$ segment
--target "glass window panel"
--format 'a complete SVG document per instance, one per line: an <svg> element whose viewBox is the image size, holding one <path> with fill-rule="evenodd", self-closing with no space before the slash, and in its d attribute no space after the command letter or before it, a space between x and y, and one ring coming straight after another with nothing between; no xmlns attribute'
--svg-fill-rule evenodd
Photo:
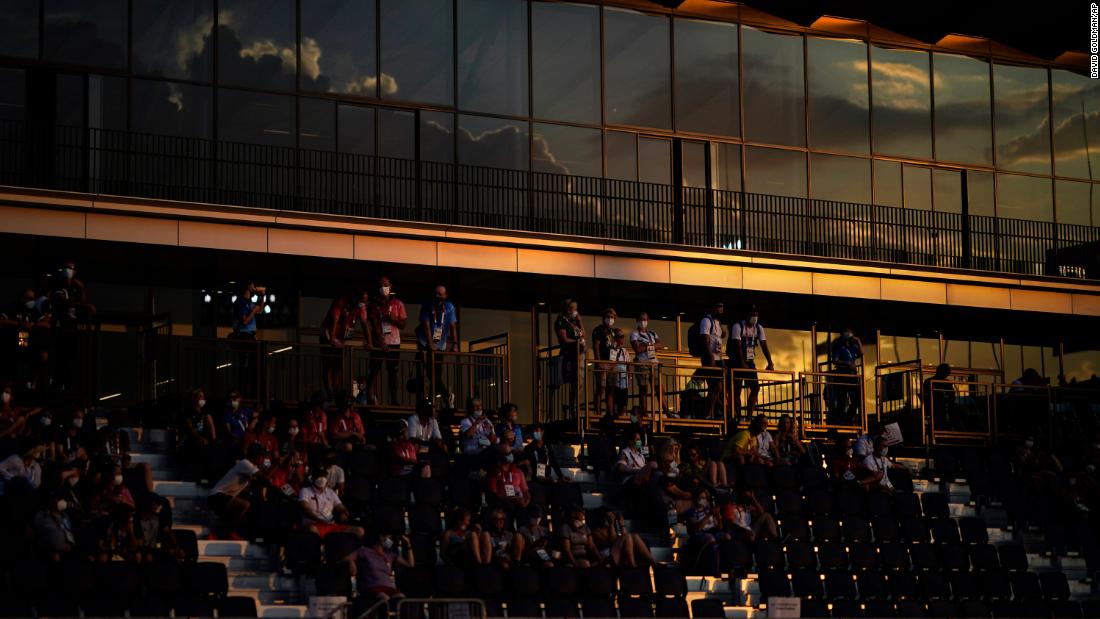
<svg viewBox="0 0 1100 619"><path fill-rule="evenodd" d="M85 127L85 77L71 74L58 74L55 83L55 122L60 125L75 127Z"/></svg>
<svg viewBox="0 0 1100 619"><path fill-rule="evenodd" d="M933 197L934 211L962 214L962 172L955 170L949 170L935 169L933 173Z"/></svg>
<svg viewBox="0 0 1100 619"><path fill-rule="evenodd" d="M1054 123L1055 170L1057 175L1100 180L1100 81L1063 70L1052 70Z"/></svg>
<svg viewBox="0 0 1100 619"><path fill-rule="evenodd" d="M639 137L638 152L639 163L638 167L639 181L644 182L670 185L672 181L671 174L672 166L671 140L655 138Z"/></svg>
<svg viewBox="0 0 1100 619"><path fill-rule="evenodd" d="M533 149L532 166L535 171L594 177L602 177L601 144L601 132L597 129L535 123L533 127Z"/></svg>
<svg viewBox="0 0 1100 619"><path fill-rule="evenodd" d="M531 25L533 115L539 118L596 124L600 122L600 57L599 8L595 6L552 2L534 2L532 6Z"/></svg>
<svg viewBox="0 0 1100 619"><path fill-rule="evenodd" d="M674 19L676 111L676 126L678 130L718 135L739 136L738 33L736 24L685 19Z"/></svg>
<svg viewBox="0 0 1100 619"><path fill-rule="evenodd" d="M745 188L747 192L752 193L794 197L807 197L806 179L806 166L805 153L801 152L755 147L746 147L746 169Z"/></svg>
<svg viewBox="0 0 1100 619"><path fill-rule="evenodd" d="M299 146L304 149L321 150L331 151L335 149L336 142L335 133L335 103L328 100L301 98L299 102Z"/></svg>
<svg viewBox="0 0 1100 619"><path fill-rule="evenodd" d="M993 69L995 98L997 167L1009 170L1051 174L1050 150L1048 86L1046 69L1000 65L995 64Z"/></svg>
<svg viewBox="0 0 1100 619"><path fill-rule="evenodd" d="M295 127L295 97L284 95L266 94L227 89L219 89L217 94L218 140L289 147L294 145Z"/></svg>
<svg viewBox="0 0 1100 619"><path fill-rule="evenodd" d="M204 81L210 81L212 61L213 7L211 0L141 0L132 4L134 68L135 72L159 76Z"/></svg>
<svg viewBox="0 0 1100 619"><path fill-rule="evenodd" d="M1100 188L1091 183L1057 180L1055 184L1057 212L1057 223L1085 225L1095 225L1100 222L1095 216L1100 209Z"/></svg>
<svg viewBox="0 0 1100 619"><path fill-rule="evenodd" d="M88 127L113 130L127 130L127 101L128 95L126 78L95 75L89 75L87 89L87 115Z"/></svg>
<svg viewBox="0 0 1100 619"><path fill-rule="evenodd" d="M1005 218L1048 222L1053 220L1053 211L1050 179L1006 174L997 174L998 188L997 216L1001 218Z"/></svg>
<svg viewBox="0 0 1100 619"><path fill-rule="evenodd" d="M968 214L974 216L993 217L995 213L994 177L992 173L968 170L967 175L968 201Z"/></svg>
<svg viewBox="0 0 1100 619"><path fill-rule="evenodd" d="M800 146L805 146L805 99L802 37L797 35L773 34L744 26L742 46L744 74L745 139L758 142Z"/></svg>
<svg viewBox="0 0 1100 619"><path fill-rule="evenodd" d="M874 204L883 206L902 207L902 193L901 164L896 162L876 160L874 164L874 183L875 187Z"/></svg>
<svg viewBox="0 0 1100 619"><path fill-rule="evenodd" d="M27 58L38 58L38 40L39 0L11 0L4 3L3 9L0 13L0 56L7 56Z"/></svg>
<svg viewBox="0 0 1100 619"><path fill-rule="evenodd" d="M528 133L529 134L528 122L464 115L458 115L458 156L460 164L522 170L528 169L529 153Z"/></svg>
<svg viewBox="0 0 1100 619"><path fill-rule="evenodd" d="M454 162L454 115L450 113L438 112L420 111L420 160L449 163Z"/></svg>
<svg viewBox="0 0 1100 619"><path fill-rule="evenodd" d="M310 0L300 4L300 20L301 38L299 47L301 60L300 87L306 90L343 93L377 98L379 85L386 94L392 94L395 87L392 77L383 75L379 84L376 56L377 26L376 0Z"/></svg>
<svg viewBox="0 0 1100 619"><path fill-rule="evenodd" d="M407 111L386 109L378 109L378 129L379 133L378 152L379 156L406 159L415 159L415 113Z"/></svg>
<svg viewBox="0 0 1100 619"><path fill-rule="evenodd" d="M393 79L392 93L383 88L382 97L404 100L449 105L453 103L453 21L451 0L381 0L381 21L380 26L381 48L380 68L386 80Z"/></svg>
<svg viewBox="0 0 1100 619"><path fill-rule="evenodd" d="M815 148L868 154L870 150L867 60L867 44L851 40L815 38L807 38L810 146Z"/></svg>
<svg viewBox="0 0 1100 619"><path fill-rule="evenodd" d="M626 9L605 8L604 34L605 92L606 119L607 123L663 128L671 128L671 88L669 34L669 19L663 16L650 15Z"/></svg>
<svg viewBox="0 0 1100 619"><path fill-rule="evenodd" d="M932 210L931 168L905 165L903 169L903 206L908 209L925 210Z"/></svg>
<svg viewBox="0 0 1100 619"><path fill-rule="evenodd" d="M865 159L819 154L811 154L811 196L817 199L865 204L871 204L871 160Z"/></svg>
<svg viewBox="0 0 1100 619"><path fill-rule="evenodd" d="M458 105L460 109L507 115L524 116L528 115L527 50L527 2L523 0L458 0Z"/></svg>
<svg viewBox="0 0 1100 619"><path fill-rule="evenodd" d="M347 105L337 105L337 148L338 152L366 155L373 155L375 151L375 109L370 107Z"/></svg>
<svg viewBox="0 0 1100 619"><path fill-rule="evenodd" d="M706 144L702 142L681 141L681 183L683 187L707 188Z"/></svg>
<svg viewBox="0 0 1100 619"><path fill-rule="evenodd" d="M989 69L989 63L964 56L937 53L933 55L935 115L936 158L940 160L987 165L993 165Z"/></svg>
<svg viewBox="0 0 1100 619"><path fill-rule="evenodd" d="M607 166L607 177L622 180L637 180L637 136L631 133L608 131L605 135L605 143Z"/></svg>
<svg viewBox="0 0 1100 619"><path fill-rule="evenodd" d="M45 59L61 62L117 68L125 68L127 64L127 0L43 0L45 17L44 52Z"/></svg>
<svg viewBox="0 0 1100 619"><path fill-rule="evenodd" d="M740 145L728 143L714 143L712 147L712 159L714 167L713 175L715 188L720 190L741 191Z"/></svg>
<svg viewBox="0 0 1100 619"><path fill-rule="evenodd" d="M927 52L872 47L872 83L874 151L880 153L930 159L932 155L931 136L931 98L929 72L929 56Z"/></svg>
<svg viewBox="0 0 1100 619"><path fill-rule="evenodd" d="M294 0L220 0L218 31L218 78L221 83L281 90L293 90L296 69Z"/></svg>
<svg viewBox="0 0 1100 619"><path fill-rule="evenodd" d="M0 120L8 120L21 121L25 120L26 105L25 80L25 71L14 69L0 68Z"/></svg>
<svg viewBox="0 0 1100 619"><path fill-rule="evenodd" d="M212 132L212 89L208 87L168 82L134 79L131 84L132 110L132 128L139 132L209 139Z"/></svg>

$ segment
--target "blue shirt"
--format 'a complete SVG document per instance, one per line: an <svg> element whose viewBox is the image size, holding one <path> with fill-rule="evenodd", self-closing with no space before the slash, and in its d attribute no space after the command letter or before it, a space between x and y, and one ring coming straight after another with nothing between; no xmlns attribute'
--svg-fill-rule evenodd
<svg viewBox="0 0 1100 619"><path fill-rule="evenodd" d="M429 347L428 338L432 338L435 351L446 351L451 327L458 322L454 305L445 300L442 312L436 310L435 302L433 301L422 306L419 317L420 327L417 331L418 342L424 349ZM423 325L424 321L428 323L428 332L424 334Z"/></svg>
<svg viewBox="0 0 1100 619"><path fill-rule="evenodd" d="M523 447L523 435L521 427L518 423L511 429L514 433L514 442L512 446L514 450L521 450ZM506 423L497 424L496 431L498 439L502 439L505 432L509 429Z"/></svg>
<svg viewBox="0 0 1100 619"><path fill-rule="evenodd" d="M854 365L856 360L861 357L859 348L854 338L846 340L842 338L835 342L833 350L833 360L837 362Z"/></svg>
<svg viewBox="0 0 1100 619"><path fill-rule="evenodd" d="M233 328L236 333L250 333L254 334L256 331L256 319L255 315L246 325L243 321L252 311L254 307L250 297L240 295L234 303L233 309L234 315L234 321Z"/></svg>
<svg viewBox="0 0 1100 619"><path fill-rule="evenodd" d="M235 411L230 407L226 411L224 420L235 438L241 439L247 431L252 415L252 410L244 407L239 408Z"/></svg>

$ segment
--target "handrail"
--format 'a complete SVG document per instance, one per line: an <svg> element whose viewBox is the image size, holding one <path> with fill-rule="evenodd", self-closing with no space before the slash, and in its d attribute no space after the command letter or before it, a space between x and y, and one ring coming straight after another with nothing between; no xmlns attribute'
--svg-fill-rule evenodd
<svg viewBox="0 0 1100 619"><path fill-rule="evenodd" d="M513 230L675 245L950 269L1098 279L1090 260L1100 242L1100 227L982 216L722 190L383 157L39 123L0 120L0 184L184 201ZM41 149L27 149L31 142L44 144Z"/></svg>

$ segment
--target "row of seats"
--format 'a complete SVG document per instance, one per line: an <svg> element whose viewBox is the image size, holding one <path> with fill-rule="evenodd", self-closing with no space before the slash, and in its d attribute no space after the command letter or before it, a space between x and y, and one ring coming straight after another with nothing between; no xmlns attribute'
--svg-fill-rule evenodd
<svg viewBox="0 0 1100 619"><path fill-rule="evenodd" d="M788 542L783 546L773 541L759 541L751 546L739 540L731 540L720 543L719 554L723 565L736 573L746 573L753 570L818 569L825 571L938 571L989 571L1001 569L1022 572L1028 570L1028 561L1023 547L1018 545L1004 545L997 547L987 544L966 547L947 545L922 545L853 543L827 542L815 545L808 542Z"/></svg>
<svg viewBox="0 0 1100 619"><path fill-rule="evenodd" d="M829 516L811 517L795 515L781 517L778 521L785 538L798 541L815 541L820 542L843 541L850 543L874 541L880 543L904 541L920 544L930 543L960 545L978 545L988 543L989 537L985 521L979 517L949 518L934 518L877 516L870 520L861 516L847 516L842 521Z"/></svg>
<svg viewBox="0 0 1100 619"><path fill-rule="evenodd" d="M1059 572L1046 572L1040 575L1030 572L1012 572L997 570L975 573L905 572L886 574L871 572L852 574L845 572L819 573L810 569L798 569L790 572L766 571L758 574L759 587L762 598L796 596L804 599L889 600L895 601L913 599L925 601L944 600L964 601L977 600L987 601L1002 600L1066 600L1071 596L1066 576Z"/></svg>
<svg viewBox="0 0 1100 619"><path fill-rule="evenodd" d="M821 600L803 600L801 604L801 616L805 619L855 619L859 618L878 619L897 617L904 619L992 619L1077 619L1100 616L1100 608L1095 604L1083 605L1073 601L1049 602L1035 600L1022 602L998 601L987 604L980 601L968 601L956 603L940 600L925 603L915 600L906 600L895 603L888 601L871 601L864 603L852 601L840 601L831 603Z"/></svg>

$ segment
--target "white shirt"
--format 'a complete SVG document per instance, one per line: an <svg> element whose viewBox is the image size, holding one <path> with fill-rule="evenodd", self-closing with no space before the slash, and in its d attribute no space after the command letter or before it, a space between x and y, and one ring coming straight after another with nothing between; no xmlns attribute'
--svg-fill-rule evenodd
<svg viewBox="0 0 1100 619"><path fill-rule="evenodd" d="M863 461L863 466L873 473L883 472L883 476L879 483L882 487L886 488L893 489L893 485L889 478L888 473L890 466L889 460L885 457L875 456L873 453L865 457Z"/></svg>
<svg viewBox="0 0 1100 619"><path fill-rule="evenodd" d="M656 346L659 342L659 338L655 332L635 330L630 334L630 341L632 345L637 342L644 344L645 348L642 352L635 353L635 362L656 362Z"/></svg>
<svg viewBox="0 0 1100 619"><path fill-rule="evenodd" d="M873 440L869 435L865 434L858 437L853 445L853 455L863 458L873 453Z"/></svg>
<svg viewBox="0 0 1100 619"><path fill-rule="evenodd" d="M328 523L333 521L333 513L336 507L341 505L341 501L335 492L331 488L326 488L322 491L317 490L311 486L305 486L300 491L299 496L299 500L308 504L313 510L317 514L322 517L322 522ZM303 512L302 524L310 524L315 522L314 518Z"/></svg>
<svg viewBox="0 0 1100 619"><path fill-rule="evenodd" d="M242 458L219 480L212 490L212 494L224 494L235 497L245 490L252 476L259 472L259 468L247 459Z"/></svg>
<svg viewBox="0 0 1100 619"><path fill-rule="evenodd" d="M770 432L765 430L756 436L758 454L762 457L769 459L773 458L771 447L773 440Z"/></svg>
<svg viewBox="0 0 1100 619"><path fill-rule="evenodd" d="M483 413L477 417L470 415L464 418L460 424L460 434L462 437L462 452L465 454L474 454L479 453L491 444L489 436L495 434L495 430L491 421ZM478 424L472 436L468 436L466 433L475 423Z"/></svg>
<svg viewBox="0 0 1100 619"><path fill-rule="evenodd" d="M743 352L746 361L753 360L757 343L766 341L766 336L763 328L760 324L750 325L746 322L743 328L741 322L737 322L732 325L730 333L730 351L735 346L743 346L741 339L747 339L751 341L744 344Z"/></svg>
<svg viewBox="0 0 1100 619"><path fill-rule="evenodd" d="M645 457L631 447L625 447L620 452L618 463L624 464L627 471L632 472L642 469L645 465Z"/></svg>
<svg viewBox="0 0 1100 619"><path fill-rule="evenodd" d="M700 331L702 335L711 335L710 350L717 355L721 353L722 347L722 326L720 321L707 314L700 322Z"/></svg>
<svg viewBox="0 0 1100 619"><path fill-rule="evenodd" d="M434 418L429 418L427 424L422 424L418 415L413 414L409 417L407 421L409 437L414 440L426 441L437 440L441 440L441 433L439 428L438 421Z"/></svg>
<svg viewBox="0 0 1100 619"><path fill-rule="evenodd" d="M327 489L336 490L340 485L345 483L346 479L345 471L338 465L334 464L327 467Z"/></svg>

